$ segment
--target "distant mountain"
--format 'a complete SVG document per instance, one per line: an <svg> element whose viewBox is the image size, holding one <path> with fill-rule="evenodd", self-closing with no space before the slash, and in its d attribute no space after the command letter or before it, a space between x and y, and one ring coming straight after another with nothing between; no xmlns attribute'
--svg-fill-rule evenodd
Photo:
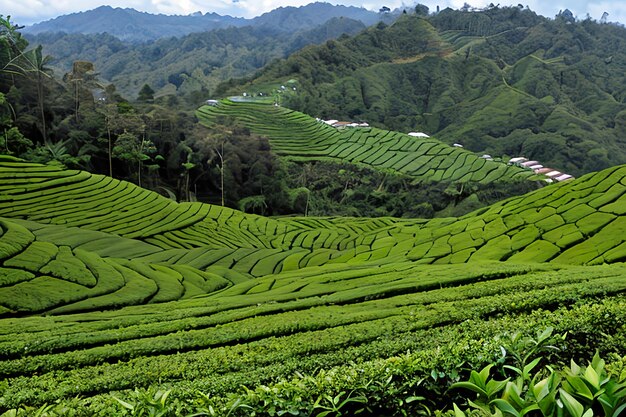
<svg viewBox="0 0 626 417"><path fill-rule="evenodd" d="M185 35L185 34L232 26L241 26L247 23L246 19L214 14L180 16L156 15L137 11L130 8L113 8L109 6L102 6L92 10L62 16L24 28L22 33L33 35L48 32L80 33L85 34L107 33L126 41L147 41L164 37Z"/></svg>
<svg viewBox="0 0 626 417"><path fill-rule="evenodd" d="M44 53L53 57L51 65L59 77L71 70L74 61L84 60L93 62L102 80L115 83L118 92L130 99L134 99L142 86L147 83L160 94L182 94L200 90L207 94L221 82L233 77L241 77L253 73L273 60L283 58L307 45L322 43L345 34L354 35L367 28L362 22L348 18L336 17L310 29L296 31L292 25L292 32L267 24L262 25L226 28L161 39L145 44L139 44L124 42L109 34L86 34L44 33L27 37L31 45L42 44Z"/></svg>
<svg viewBox="0 0 626 417"><path fill-rule="evenodd" d="M142 12L129 8L113 8L109 6L102 6L92 10L62 16L24 28L21 32L26 35L35 35L43 33L94 34L107 33L124 41L135 42L144 42L174 36L182 36L192 33L234 26L239 27L250 25L258 27L269 27L279 31L291 32L311 29L335 17L345 17L360 21L366 25L374 24L380 18L377 13L360 8L349 6L339 6L318 2L300 7L282 7L252 19L239 18L219 15L215 13L195 13L187 16L154 14Z"/></svg>
<svg viewBox="0 0 626 417"><path fill-rule="evenodd" d="M359 21L368 26L373 24L380 20L379 14L365 9L351 6L336 5L320 2L316 2L298 8L292 7L280 7L272 11L252 19L251 23L255 26L267 26L290 32L299 31L305 29L311 29L324 23L333 18L344 17Z"/></svg>

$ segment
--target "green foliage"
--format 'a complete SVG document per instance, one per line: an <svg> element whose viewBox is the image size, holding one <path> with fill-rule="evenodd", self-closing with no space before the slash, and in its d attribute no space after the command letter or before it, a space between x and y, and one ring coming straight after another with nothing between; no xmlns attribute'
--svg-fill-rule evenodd
<svg viewBox="0 0 626 417"><path fill-rule="evenodd" d="M549 327L543 330L538 331L535 337L525 336L518 332L511 334L504 334L500 340L502 343L503 356L500 362L506 362L508 355L513 361L513 365L504 365L504 368L512 371L519 376L525 381L530 379L530 373L539 363L542 358L549 361L552 355L560 350L554 343L563 342L566 338L566 334L559 337L553 337L553 327Z"/></svg>
<svg viewBox="0 0 626 417"><path fill-rule="evenodd" d="M314 16L298 23L283 17L280 22L267 25L222 28L207 31L205 26L199 32L177 37L162 37L163 31L159 32L160 38L149 44L124 42L106 30L98 34L40 34L29 37L36 44L42 44L46 53L56 57L56 65L61 73L68 72L76 60L91 60L105 79L114 80L119 92L128 97L137 97L145 84L150 85L156 98L172 93L185 97L200 91L199 103L207 100L208 91L214 91L217 85L234 77L248 76L275 59L285 57L292 52L311 44L318 44L345 34L355 34L365 28L364 24L350 18L336 18L319 21L324 14Z"/></svg>
<svg viewBox="0 0 626 417"><path fill-rule="evenodd" d="M162 417L180 415L180 404L176 401L168 401L168 397L171 391L154 391L152 388L144 391L135 389L132 393L132 398L125 401L115 397L115 400L122 406L123 414L135 417Z"/></svg>
<svg viewBox="0 0 626 417"><path fill-rule="evenodd" d="M151 150L151 143L149 142L143 141L133 134L129 132L124 132L119 136L113 149L113 154L115 157L127 162L135 163L149 159L149 156L145 153Z"/></svg>
<svg viewBox="0 0 626 417"><path fill-rule="evenodd" d="M198 116L207 126L213 126L225 117L235 118L257 134L268 136L274 151L280 155L302 162L322 160L343 161L383 171L407 175L410 179L428 182L442 181L465 183L470 182L485 183L535 179L532 172L499 162L486 160L464 150L447 146L437 140L429 138L417 138L399 133L369 128L353 128L337 129L303 114L261 102L222 101L219 106L205 106L198 110Z"/></svg>
<svg viewBox="0 0 626 417"><path fill-rule="evenodd" d="M7 74L19 74L23 72L23 70L20 66L20 59L24 50L28 44L18 31L19 26L11 22L10 16L5 17L0 14L0 44L2 47L0 54L0 73Z"/></svg>
<svg viewBox="0 0 626 417"><path fill-rule="evenodd" d="M302 162L290 160L285 165L288 173L287 184L290 188L303 186L307 189L298 195L301 205L292 207L299 212L317 216L331 215L336 216L380 217L387 216L413 218L449 217L462 215L499 200L505 195L535 188L535 184L529 181L478 183L470 185L448 184L444 182L416 182L409 176L366 167L361 164L340 163L323 160L318 161L310 160ZM454 194L448 191L454 189Z"/></svg>
<svg viewBox="0 0 626 417"><path fill-rule="evenodd" d="M6 154L24 154L29 148L33 146L33 142L25 137L19 130L17 127L12 127L5 131L3 136L0 136L0 145L4 150Z"/></svg>
<svg viewBox="0 0 626 417"><path fill-rule="evenodd" d="M596 353L587 367L581 368L572 359L570 367L558 372L550 367L530 375L525 372L512 381L498 381L489 378L490 365L486 367L479 373L473 371L469 381L456 383L451 388L464 388L479 393L478 399L467 401L471 407L478 410L481 415L509 415L518 417L537 412L544 416L565 416L578 417L599 415L618 416L626 407L626 386L607 374L604 361ZM468 415L454 405L454 416L463 416ZM538 357L533 363L536 364L542 357Z"/></svg>
<svg viewBox="0 0 626 417"><path fill-rule="evenodd" d="M58 247L48 242L33 242L26 250L15 256L5 261L4 265L11 267L16 267L28 270L28 271L37 272L49 262L57 256L58 251ZM66 251L68 249L64 247ZM60 265L64 266L63 263Z"/></svg>
<svg viewBox="0 0 626 417"><path fill-rule="evenodd" d="M624 28L588 20L567 23L560 19L548 20L527 9L495 6L476 11L446 9L440 13L425 17L422 9L415 15L403 16L390 26L372 27L353 37L305 49L269 65L252 79L222 86L230 95L253 89L258 85L279 84L288 79L296 79L300 84L299 93L282 104L320 118L366 121L373 125L400 131L422 130L449 144L460 143L475 152L499 155L524 156L565 172L578 175L626 162L622 144L623 140L624 82L623 54Z"/></svg>
<svg viewBox="0 0 626 417"><path fill-rule="evenodd" d="M428 221L385 218L344 221L340 218L290 218L270 219L249 215L230 209L196 203L178 203L127 183L101 176L40 165L5 162L5 171L0 171L7 184L3 190L11 199L0 205L0 215L75 227L87 227L100 233L64 236L60 228L34 228L43 236L48 236L61 247L67 245L93 251L102 256L142 257L145 261L186 264L198 269L219 268L219 276L230 270L242 277L261 276L286 270L370 260L386 264L399 259L429 263L452 263L500 260L540 262L553 260L572 264L598 263L619 260L623 255L622 235L625 225L616 209L625 189L618 185L624 174L624 168L616 168L567 183L548 187L494 205L462 217ZM386 189L396 185L408 188L392 176L369 177L361 171L337 170L337 197L355 207L380 204L392 196ZM36 266L27 266L28 262L42 266L48 261L35 255L39 243L19 256L21 246L11 249L7 266L16 265L38 273ZM449 199L455 199L464 192L481 193L478 189L461 184L440 190ZM263 211L263 200L271 208L269 197L280 198L283 186L276 191L250 201L247 209ZM165 271L174 281L166 299L175 299L186 291L177 273ZM93 286L72 273L69 269L45 269L46 273L75 282ZM312 172L303 171L298 185L308 184L307 190L318 189L317 181L324 181L331 176L317 178ZM311 211L318 210L314 194L303 201L285 195L282 205L308 204ZM369 183L369 201L356 206L364 187L358 182ZM225 153L226 164L235 165L235 159ZM0 239L9 249L17 241ZM262 180L261 184L265 190L273 183ZM111 233L125 238L116 240Z"/></svg>
<svg viewBox="0 0 626 417"><path fill-rule="evenodd" d="M40 269L40 272L44 274L49 274L53 276L71 281L85 286L92 287L96 285L96 279L90 271L86 267L84 263L74 256L69 247L65 246L58 247L58 253L53 261L52 260Z"/></svg>
<svg viewBox="0 0 626 417"><path fill-rule="evenodd" d="M150 101L154 99L154 90L147 83L142 86L142 87L138 94L138 96L137 100L140 101L147 102L145 101Z"/></svg>
<svg viewBox="0 0 626 417"><path fill-rule="evenodd" d="M617 167L505 200L458 218L423 219L322 217L264 217L208 204L174 201L126 182L99 175L5 157L0 158L0 351L0 408L33 414L42 407L49 414L82 416L207 414L212 415L313 415L414 416L448 411L453 402L460 404L457 387L471 387L478 396L472 403L492 414L529 414L560 400L564 415L600 414L604 404L614 415L623 405L621 381L611 385L593 351L616 362L609 368L621 373L616 355L626 350L625 323L624 209L626 167ZM371 197L384 200L394 178L361 175L362 182L371 182ZM591 368L570 366L568 373L549 373L571 359L592 361ZM462 195L472 186L461 182L440 189L452 199ZM325 178L303 170L301 181L308 191ZM366 171L336 170L342 182ZM441 169L466 166L463 154ZM229 159L224 146L221 164L235 165L236 158ZM182 155L202 154L200 146Z"/></svg>
<svg viewBox="0 0 626 417"><path fill-rule="evenodd" d="M491 413L520 414L539 402L548 409L553 394L571 415L582 416L591 407L617 410L623 405L620 384L589 388L593 403L577 378L603 381L586 368L576 371L572 365L570 379L533 374L539 365L531 356L550 347L546 335L526 336L547 325L571 337L561 351L553 351L556 362L590 355L590 346L606 353L623 351L624 300L624 267L518 266L510 262L483 264L474 261L460 265L421 265L417 262L464 262L489 242L511 241L509 250L522 252L540 240L539 249L526 252L533 261L545 255L544 246L568 253L570 263L586 263L622 245L619 208L622 191L606 192L624 179L622 167L503 202L458 219L427 220L319 218L265 218L198 203L176 203L129 184L104 177L2 158L0 215L29 220L3 220L0 244L7 245L0 274L8 277L0 290L0 347L4 354L0 367L1 407L30 414L85 415L315 415L414 416L444 409L459 398L445 392L462 378L469 378L485 395L473 403ZM29 254L29 247L46 246L46 238L62 252L63 263L54 267L62 279L13 273L9 262ZM69 250L45 223L53 223L77 246L134 258L129 261L86 255L74 246ZM571 234L563 230L559 238L546 234L566 225L580 230L590 239L583 247L547 243ZM500 363L513 375L491 379L478 369L505 356ZM510 345L527 349L506 348L507 355L497 354L504 339L490 339L503 331L510 331ZM98 292L70 281L77 276L97 278ZM14 313L46 312L54 316L10 317ZM382 200L387 197L374 181L372 197ZM463 191L460 186L447 189L451 199ZM101 232L83 236L80 227ZM67 258L71 255L81 261L82 267ZM527 381L518 390L517 376ZM72 264L82 271L75 277Z"/></svg>
<svg viewBox="0 0 626 417"><path fill-rule="evenodd" d="M6 222L0 220L0 230L2 231L2 235L0 235L0 259L4 260L12 257L18 254L28 247L29 244L34 240L34 236L25 228L14 223Z"/></svg>

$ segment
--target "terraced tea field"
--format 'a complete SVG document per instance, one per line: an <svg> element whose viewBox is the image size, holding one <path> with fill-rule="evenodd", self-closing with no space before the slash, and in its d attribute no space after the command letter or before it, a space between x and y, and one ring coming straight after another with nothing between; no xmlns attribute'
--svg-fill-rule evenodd
<svg viewBox="0 0 626 417"><path fill-rule="evenodd" d="M392 393L367 399L372 415L401 415L424 404L439 407L442 394L416 383L434 373L447 382L462 367L476 367L501 355L496 337L509 330L528 334L551 325L559 333L568 332L567 355L585 356L597 348L604 354L625 351L626 267L621 263L626 257L626 167L617 167L513 198L462 217L430 220L290 217L267 218L200 203L177 203L126 182L104 176L0 158L0 410L56 403L85 416L123 415L124 407L109 394L128 400L134 388L171 389L180 406L178 414L226 415L228 411L202 411L231 404L231 415L250 415L249 409L233 405L238 395L256 398L265 415L272 415L261 392L276 392L291 383L305 388L297 401L300 415L315 415L323 410L325 394L333 397L363 384L373 389L388 380L403 384L402 395L425 396L424 400L400 404Z"/></svg>
<svg viewBox="0 0 626 417"><path fill-rule="evenodd" d="M466 182L487 183L517 179L540 180L545 177L536 175L531 171L482 158L466 150L449 146L433 138L419 138L400 133L373 128L353 128L337 129L302 113L262 102L237 102L223 99L217 106L203 106L197 112L199 119L205 124L210 126L222 117L234 118L256 133L268 137L273 150L280 155L303 161L325 159L360 164L371 168L401 173L423 181Z"/></svg>

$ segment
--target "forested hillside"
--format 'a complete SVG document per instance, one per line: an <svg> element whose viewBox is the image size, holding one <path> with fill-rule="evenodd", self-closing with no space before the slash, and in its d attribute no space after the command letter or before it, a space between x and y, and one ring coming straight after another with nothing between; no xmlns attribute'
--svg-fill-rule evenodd
<svg viewBox="0 0 626 417"><path fill-rule="evenodd" d="M376 130L364 135L340 135L329 125L320 137L310 130L317 122L303 114L292 120L288 109L272 106L275 94L270 86L255 98L266 103L247 107L244 102L231 113L226 112L207 128L198 125L191 110L206 100L208 93L197 79L183 75L167 77L179 85L179 93L160 96L147 83L143 84L136 100L130 102L120 95L115 84L107 84L91 61L76 61L61 80L50 66L54 61L39 47L30 50L18 31L13 28L7 41L15 58L6 57L7 68L0 77L4 98L2 125L7 132L2 141L4 152L35 162L56 163L129 180L180 201L205 201L264 215L287 214L422 217L461 215L507 197L524 193L545 184L545 177L533 175L531 171L507 166L446 145L434 139L418 140L396 132ZM227 54L234 42L243 43L242 54L251 56L280 45L253 28L239 28L190 35L183 40L190 62L180 59L179 39L157 41L154 53L161 51L163 64L196 66L197 60L210 58L210 54L197 53L204 48ZM294 158L275 138L282 127L285 134L298 136L304 144L325 141L329 133L335 143L332 147L309 158ZM346 19L335 19L313 32L296 34L289 38L295 45L306 36L309 41L333 33L331 28L362 24ZM124 49L123 43L108 35L94 35L79 50L89 50L105 42L136 58L131 67L145 60L136 55L138 49ZM258 123L247 123L246 112L271 128L258 129ZM298 97L300 85L288 82L290 95ZM78 35L60 35L58 45L62 48L66 39ZM165 76L159 69L150 73L154 77ZM371 143L380 140L383 147L372 148ZM196 68L199 78L205 73Z"/></svg>
<svg viewBox="0 0 626 417"><path fill-rule="evenodd" d="M190 34L179 38L175 37L163 38L147 44L136 44L124 42L108 33L83 34L48 33L26 37L32 45L43 45L43 52L51 56L50 66L59 74L70 72L74 61L89 61L93 63L102 80L115 84L120 93L129 98L135 98L143 85L147 83L159 95L175 94L183 95L202 90L207 97L217 84L233 77L240 77L251 74L276 59L283 58L307 45L321 43L345 34L352 35L361 31L366 27L362 22L348 18L335 17L316 25L309 24L287 29L277 25L262 25L227 28Z"/></svg>
<svg viewBox="0 0 626 417"><path fill-rule="evenodd" d="M301 84L301 94L287 103L291 108L324 118L359 120L401 131L422 130L448 143L460 143L474 151L498 155L525 156L576 174L593 171L626 161L624 142L626 138L626 29L617 25L599 23L593 20L575 21L567 12L550 20L520 7L493 7L482 11L444 10L437 14L407 14L392 25L379 24L352 38L328 42L324 45L307 48L269 66L255 80L243 80L233 90L232 83L223 85L220 90L225 93L243 90L249 84L281 83L288 79L297 79Z"/></svg>
<svg viewBox="0 0 626 417"><path fill-rule="evenodd" d="M543 401L530 396L525 403L558 409L556 396L584 398L584 388L563 384L554 367L540 370L538 364L586 363L596 349L612 360L609 368L596 357L592 368L610 388L624 379L624 303L626 246L624 239L625 166L617 167L511 199L463 217L436 220L296 217L273 219L200 203L177 203L129 183L107 177L2 157L0 161L0 340L4 354L0 363L0 410L30 414L43 409L47 416L90 416L131 415L145 409L170 417L198 415L265 416L288 413L300 416L382 415L395 416L415 415L426 409L452 412L452 402L465 403L456 383L471 377L486 364L481 380L504 377L530 379L555 395ZM484 407L522 407L493 382L489 397L502 399ZM625 403L626 394L620 390L611 393L611 410ZM576 409L598 408L602 400L586 398ZM551 382L537 382L551 371ZM574 367L574 377L586 374Z"/></svg>
<svg viewBox="0 0 626 417"><path fill-rule="evenodd" d="M362 216L389 215L401 217L427 217L464 214L507 197L522 194L552 182L545 176L536 174L531 170L509 164L501 159L485 158L458 147L452 147L432 138L411 136L406 134L369 127L336 128L304 114L273 105L271 101L236 101L224 100L216 105L204 106L196 112L201 123L213 129L229 118L258 135L268 138L272 150L287 167L292 179L288 183L292 186L295 200L306 198L304 212L316 215L351 215ZM244 209L247 203L262 203L265 197L258 195L254 201L242 200L239 207Z"/></svg>

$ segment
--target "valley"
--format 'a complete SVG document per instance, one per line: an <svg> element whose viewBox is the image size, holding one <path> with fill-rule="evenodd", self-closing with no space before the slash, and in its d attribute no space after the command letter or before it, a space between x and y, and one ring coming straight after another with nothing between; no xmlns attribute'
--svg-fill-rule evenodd
<svg viewBox="0 0 626 417"><path fill-rule="evenodd" d="M491 416L618 417L626 407L626 172L623 82L625 29L617 24L576 19L563 12L549 20L520 5L430 12L422 6L376 13L317 3L299 8L282 8L253 20L253 24L186 33L172 25L173 37L133 42L76 26L75 34L43 34L22 37L19 26L0 16L0 417L194 416ZM107 7L65 18L92 17L94 29L114 13L126 13L139 26L176 21ZM62 52L65 68L52 70L45 47ZM347 11L373 20L364 22L340 15Z"/></svg>

